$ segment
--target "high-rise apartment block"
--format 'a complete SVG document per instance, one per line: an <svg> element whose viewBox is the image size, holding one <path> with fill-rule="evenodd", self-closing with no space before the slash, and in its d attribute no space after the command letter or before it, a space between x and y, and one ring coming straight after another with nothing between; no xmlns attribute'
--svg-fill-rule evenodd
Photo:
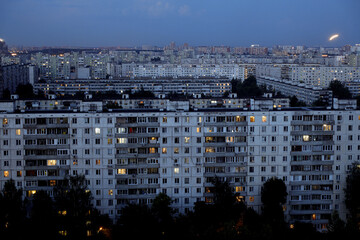
<svg viewBox="0 0 360 240"><path fill-rule="evenodd" d="M31 65L27 64L10 64L12 65L7 65L0 67L1 69L2 67L2 79L0 79L2 88L1 87L1 92L6 89L10 91L11 94L14 94L18 85L21 84L25 85L26 84L30 84L34 85L38 80L38 72L36 66Z"/></svg>
<svg viewBox="0 0 360 240"><path fill-rule="evenodd" d="M286 218L290 222L301 221L313 223L319 230L326 230L330 215L334 210L338 210L341 217L345 220L344 190L347 172L355 161L360 160L360 111L356 110L296 108L280 108L251 110L247 108L213 108L193 109L181 108L181 103L170 109L123 109L102 111L101 104L86 101L87 108L42 110L34 109L11 111L12 102L2 103L0 152L0 188L9 179L14 179L18 187L24 190L25 196L30 197L39 190L46 190L52 196L52 189L68 175L84 174L94 198L94 206L115 220L121 213L121 209L129 203L142 203L151 204L158 193L165 193L173 199L172 207L179 213L189 212L197 201L213 202L211 179L216 177L228 181L241 200L257 211L261 212L261 187L266 180L273 177L281 178L285 183L289 194L284 209Z"/></svg>

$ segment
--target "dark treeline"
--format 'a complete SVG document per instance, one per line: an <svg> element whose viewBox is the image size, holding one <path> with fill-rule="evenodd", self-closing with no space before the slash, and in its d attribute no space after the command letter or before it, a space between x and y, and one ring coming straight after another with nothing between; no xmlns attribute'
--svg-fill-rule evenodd
<svg viewBox="0 0 360 240"><path fill-rule="evenodd" d="M195 202L194 210L182 215L175 214L171 207L172 199L163 193L158 194L151 205L129 204L123 208L121 216L116 223L112 222L107 215L101 215L91 204L92 197L91 193L87 188L84 175L65 178L60 184L54 187L53 191L54 197L50 198L45 191L39 191L31 198L22 199L22 190L16 188L13 180L8 180L0 194L0 233L1 239L22 239L31 236L35 239L176 239L196 239L203 240L227 239L231 240L280 239L338 239L342 237L346 239L359 239L359 197L360 169L356 164L347 179L347 206L352 212L347 224L340 219L338 213L334 212L329 225L327 233L317 232L310 223L303 223L297 222L291 225L284 220L284 210L288 193L284 182L276 178L272 178L265 182L261 192L262 210L260 214L245 205L243 197L234 192L227 182L214 178L213 187L209 188L210 199L206 202Z"/></svg>

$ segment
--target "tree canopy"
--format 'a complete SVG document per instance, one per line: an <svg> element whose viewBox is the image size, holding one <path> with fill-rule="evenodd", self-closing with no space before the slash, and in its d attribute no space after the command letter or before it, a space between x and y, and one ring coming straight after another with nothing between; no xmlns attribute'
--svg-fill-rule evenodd
<svg viewBox="0 0 360 240"><path fill-rule="evenodd" d="M282 179L274 178L269 178L264 184L261 191L261 200L263 204L262 212L264 217L273 223L280 224L284 223L284 214L282 205L286 203L288 193L287 192L286 186Z"/></svg>
<svg viewBox="0 0 360 240"><path fill-rule="evenodd" d="M231 82L232 87L232 91L237 93L238 97L241 98L258 97L262 95L263 93L262 89L259 87L258 87L256 79L254 76L250 76L242 82L241 81L233 80Z"/></svg>
<svg viewBox="0 0 360 240"><path fill-rule="evenodd" d="M360 162L355 162L357 163L353 163L352 167L346 179L345 198L345 204L349 212L351 218L349 220L354 222L356 224L354 225L360 224Z"/></svg>
<svg viewBox="0 0 360 240"><path fill-rule="evenodd" d="M341 99L348 99L352 98L352 96L350 92L346 86L341 82L338 80L332 80L329 85L329 89L332 90L334 98L335 97Z"/></svg>
<svg viewBox="0 0 360 240"><path fill-rule="evenodd" d="M5 236L3 237L8 237L12 236L12 238L20 237L23 232L19 232L19 231L25 223L25 206L22 199L22 189L17 189L15 185L15 180L11 179L6 181L2 190L0 194L0 235Z"/></svg>

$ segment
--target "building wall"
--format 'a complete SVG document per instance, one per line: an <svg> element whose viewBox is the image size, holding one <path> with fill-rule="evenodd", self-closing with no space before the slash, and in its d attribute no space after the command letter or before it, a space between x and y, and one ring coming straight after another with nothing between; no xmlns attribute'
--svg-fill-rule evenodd
<svg viewBox="0 0 360 240"><path fill-rule="evenodd" d="M344 203L344 191L346 174L353 162L360 159L360 148L357 142L360 138L360 111L317 110L301 109L281 111L239 111L235 110L179 111L140 111L98 112L45 112L1 113L0 172L0 188L10 178L14 179L18 187L22 187L25 196L30 196L42 188L52 194L52 187L68 175L85 174L90 189L94 197L94 205L115 220L121 213L121 209L128 203L142 203L151 204L158 193L164 192L174 200L173 206L178 213L184 213L192 209L196 201L212 202L212 178L217 177L228 181L246 204L257 211L261 212L261 187L266 180L272 177L277 177L284 180L289 194L285 208L285 217L291 222L298 220L312 223L320 230L325 230L328 223L327 219L334 210L338 210L342 218L346 219L346 211Z"/></svg>

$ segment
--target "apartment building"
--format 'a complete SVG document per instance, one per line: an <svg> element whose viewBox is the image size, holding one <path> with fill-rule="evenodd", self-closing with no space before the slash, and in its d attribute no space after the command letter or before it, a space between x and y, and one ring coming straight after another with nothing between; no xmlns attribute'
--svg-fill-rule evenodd
<svg viewBox="0 0 360 240"><path fill-rule="evenodd" d="M237 79L244 80L245 72L245 68L240 64L162 64L137 64L131 68L132 73L131 77L149 77L153 78L168 77L178 78L187 77L199 78L200 77L211 77L233 79ZM128 68L125 63L123 68Z"/></svg>
<svg viewBox="0 0 360 240"><path fill-rule="evenodd" d="M302 101L308 105L312 105L316 101L320 99L326 104L331 105L333 96L332 91L325 88L310 86L312 85L307 85L303 83L297 83L287 80L283 79L279 79L268 77L258 77L256 82L260 85L263 85L270 89L289 97L296 96L298 100Z"/></svg>
<svg viewBox="0 0 360 240"><path fill-rule="evenodd" d="M360 78L360 67L337 66L339 67L331 66L308 65L288 64L279 64L277 65L257 65L256 70L258 78L271 79L277 81L282 81L287 82L290 84L301 85L309 87L319 87L323 89L327 89L331 81L337 80L341 82L347 86L356 86L358 81ZM359 88L350 88L352 95L359 95Z"/></svg>
<svg viewBox="0 0 360 240"><path fill-rule="evenodd" d="M15 93L16 89L19 84L33 84L37 82L38 80L38 75L36 69L36 67L31 65L23 65L14 64L10 65L2 66L2 77L0 85L2 86L1 91L2 91L6 89L10 91L11 94Z"/></svg>
<svg viewBox="0 0 360 240"><path fill-rule="evenodd" d="M114 91L120 94L126 91L136 92L142 89L153 92L155 94L167 94L171 93L184 94L204 94L213 97L222 97L225 92L231 92L231 87L230 80L225 78L216 78L210 77L200 79L192 78L170 79L157 79L145 78L141 79L97 80L93 79L83 80L79 79L70 81L64 80L51 81L44 83L36 83L34 86L34 91L36 92L40 90L47 94L51 92L64 95L65 94L74 95L79 92L87 93L92 92L103 92Z"/></svg>
<svg viewBox="0 0 360 240"><path fill-rule="evenodd" d="M268 178L277 177L285 181L289 195L287 202L283 207L287 220L291 223L298 221L313 223L319 231L326 231L329 217L334 210L338 210L342 218L346 219L346 211L344 203L344 190L347 172L354 161L360 160L360 110L341 110L300 108L264 109L202 109L194 110L174 108L170 111L155 109L122 109L106 112L93 108L75 111L63 109L59 110L5 111L0 112L1 127L0 132L0 188L11 178L15 180L17 187L22 188L25 196L30 197L39 190L46 190L52 196L52 188L68 175L84 174L94 198L94 206L115 220L121 213L121 209L129 203L142 203L151 204L156 195L163 191L174 200L172 206L179 213L185 213L192 210L195 202L204 201L209 203L213 201L211 181L215 176L228 181L238 195L238 200L261 212L261 187Z"/></svg>

